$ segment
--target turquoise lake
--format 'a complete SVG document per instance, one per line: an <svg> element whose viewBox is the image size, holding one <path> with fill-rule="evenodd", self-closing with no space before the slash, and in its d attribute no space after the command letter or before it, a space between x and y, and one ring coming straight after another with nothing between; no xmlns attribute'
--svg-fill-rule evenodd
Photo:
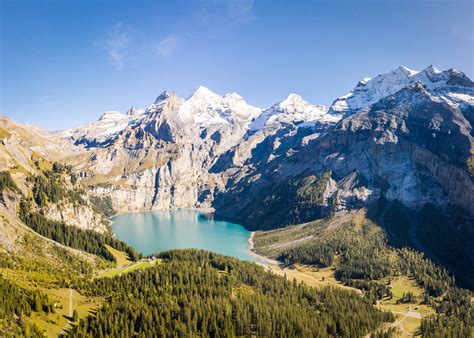
<svg viewBox="0 0 474 338"><path fill-rule="evenodd" d="M211 251L253 262L258 260L250 254L248 240L251 233L240 225L223 221L212 220L212 214L208 214L194 210L171 210L169 211L162 211L140 212L116 216L112 220L112 228L117 238L124 241L142 253L146 255L169 249L197 248Z"/></svg>

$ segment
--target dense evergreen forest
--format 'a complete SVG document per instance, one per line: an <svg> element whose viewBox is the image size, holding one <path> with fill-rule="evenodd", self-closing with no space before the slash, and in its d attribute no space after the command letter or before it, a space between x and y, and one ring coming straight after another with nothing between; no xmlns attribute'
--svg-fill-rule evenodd
<svg viewBox="0 0 474 338"><path fill-rule="evenodd" d="M0 171L0 192L4 191L2 190L10 189L14 191L18 191L18 188L13 179L11 176L10 172L6 171Z"/></svg>
<svg viewBox="0 0 474 338"><path fill-rule="evenodd" d="M30 316L32 312L42 312L49 313L55 311L54 304L51 303L46 295L36 290L32 291L24 289L12 283L0 276L0 326L0 333L5 336L10 337L43 337L43 331L35 325L28 324L25 318Z"/></svg>
<svg viewBox="0 0 474 338"><path fill-rule="evenodd" d="M387 235L383 229L368 220L364 220L363 224L356 224L350 221L333 228L328 227L330 220L308 223L302 231L316 235L311 240L294 245L275 254L278 259L289 265L296 263L315 265L319 267L335 266L336 272L336 277L347 285L359 288L375 303L382 298L390 295L390 290L379 279L402 274L413 277L416 281L425 291L424 303L432 306L439 313L437 317L423 320L422 331L427 336L441 334L440 336L469 337L474 326L473 310L469 291L456 287L454 279L446 269L434 263L422 254L412 249L405 247L397 249L388 245ZM280 241L285 231L277 230L267 235L263 234L261 239L257 238L256 244L260 246L267 245L276 239Z"/></svg>
<svg viewBox="0 0 474 338"><path fill-rule="evenodd" d="M110 261L116 262L115 257L108 251L105 245L109 245L118 250L126 252L132 260L137 260L141 258L141 255L125 243L114 238L109 234L102 234L92 230L85 230L75 227L69 226L62 222L54 221L48 219L40 213L31 211L30 202L23 198L20 202L19 214L22 221L36 232L61 244L93 254L100 256Z"/></svg>
<svg viewBox="0 0 474 338"><path fill-rule="evenodd" d="M375 309L369 301L355 292L332 288L315 289L274 275L254 264L208 252L195 250L180 250L156 254L164 261L159 266L113 278L106 278L84 283L81 287L84 293L93 296L107 296L107 303L93 316L88 317L70 332L71 336L105 337L130 336L150 337L155 336L210 336L219 337L242 336L300 336L304 337L315 336L323 337L332 336L357 337L376 330L382 322L394 320L393 314Z"/></svg>

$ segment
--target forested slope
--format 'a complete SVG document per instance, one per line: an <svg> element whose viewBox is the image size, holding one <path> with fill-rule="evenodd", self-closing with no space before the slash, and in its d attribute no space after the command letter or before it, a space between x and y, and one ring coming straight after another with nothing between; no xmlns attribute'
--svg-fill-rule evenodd
<svg viewBox="0 0 474 338"><path fill-rule="evenodd" d="M277 259L288 265L300 263L323 268L331 266L335 271L335 277L346 285L361 289L374 304L387 297L391 297L391 279L401 275L411 277L423 290L423 299L421 303L433 307L438 313L437 317L422 321L421 331L428 336L438 334L442 336L469 337L474 326L473 313L470 292L458 287L453 276L444 268L434 263L420 252L404 246L396 247L390 245L385 230L364 217L360 213L326 219L267 232L257 232L254 237L255 249L260 253Z"/></svg>
<svg viewBox="0 0 474 338"><path fill-rule="evenodd" d="M89 336L93 337L114 336L216 336L306 336L339 336L352 337L364 335L377 329L383 321L393 321L393 315L374 308L369 300L354 292L329 288L316 290L271 274L257 265L212 253L194 250L182 250L159 253L164 263L156 267L110 279L106 278L82 284L81 289L90 296L108 296L107 304L99 310L96 316L86 318L70 332L70 336Z"/></svg>

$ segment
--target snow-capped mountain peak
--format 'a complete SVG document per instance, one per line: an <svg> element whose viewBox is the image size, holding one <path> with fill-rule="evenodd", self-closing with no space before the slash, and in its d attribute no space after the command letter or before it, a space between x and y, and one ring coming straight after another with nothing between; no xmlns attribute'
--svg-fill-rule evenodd
<svg viewBox="0 0 474 338"><path fill-rule="evenodd" d="M323 105L313 105L304 100L299 94L290 93L285 99L265 110L250 124L249 129L253 132L268 127L274 127L283 124L298 124L305 127L312 127L316 124L321 123L323 124L337 122L338 118L332 115L327 115L328 108Z"/></svg>
<svg viewBox="0 0 474 338"><path fill-rule="evenodd" d="M199 101L208 100L215 100L220 99L220 96L207 88L203 86L199 86L191 95L187 100L187 101L192 100L201 100Z"/></svg>
<svg viewBox="0 0 474 338"><path fill-rule="evenodd" d="M227 93L223 96L228 98L239 99L239 100L243 99L243 97L237 93L235 92L230 92L232 93Z"/></svg>
<svg viewBox="0 0 474 338"><path fill-rule="evenodd" d="M444 100L449 104L456 104L456 93L472 96L472 91L466 88L474 86L471 80L465 76L462 72L452 69L446 71L442 71L431 65L418 72L404 66L400 66L390 72L378 75L372 78L365 78L357 84L355 88L347 94L336 99L330 107L330 114L341 117L356 112L377 102L381 99L396 92L409 85L421 82L431 91L433 95L438 96ZM459 87L467 87L464 89Z"/></svg>
<svg viewBox="0 0 474 338"><path fill-rule="evenodd" d="M106 144L112 139L114 135L127 127L132 118L131 116L115 111L109 111L103 113L97 121L90 123L78 128L65 130L62 134L66 137L71 137L78 144L86 144L89 146L94 146Z"/></svg>
<svg viewBox="0 0 474 338"><path fill-rule="evenodd" d="M107 111L102 114L98 120L98 121L109 120L117 121L118 120L126 119L126 115L116 111Z"/></svg>
<svg viewBox="0 0 474 338"><path fill-rule="evenodd" d="M149 125L166 123L172 125L175 130L195 131L199 136L203 129L226 130L233 133L250 131L251 134L260 130L271 131L284 126L322 129L336 123L344 116L368 107L405 88L420 84L435 102L443 101L450 105L463 107L474 104L474 83L463 73L455 69L442 71L433 66L429 66L420 71L416 71L404 66L400 66L390 72L362 79L352 91L334 101L330 109L322 105L314 105L303 99L299 94L291 93L281 101L264 110L250 105L238 94L234 92L221 96L202 86L198 87L186 100L180 98L173 92L164 90L146 110L130 108L126 114L114 111L105 112L97 121L67 132L76 142L95 147L105 145L113 141L129 124L133 127L143 124Z"/></svg>
<svg viewBox="0 0 474 338"><path fill-rule="evenodd" d="M135 118L141 116L145 111L145 109L138 109L133 106L127 111L126 115Z"/></svg>
<svg viewBox="0 0 474 338"><path fill-rule="evenodd" d="M401 65L398 68L399 71L403 73L407 76L412 76L418 73L418 71L414 70L411 69L405 66Z"/></svg>
<svg viewBox="0 0 474 338"><path fill-rule="evenodd" d="M272 107L276 110L283 111L290 113L299 113L311 110L313 106L306 101L298 94L291 93L283 100ZM324 106L319 106L322 107Z"/></svg>
<svg viewBox="0 0 474 338"><path fill-rule="evenodd" d="M155 103L156 104L158 104L172 97L174 97L177 95L172 91L165 90L156 98Z"/></svg>
<svg viewBox="0 0 474 338"><path fill-rule="evenodd" d="M249 105L238 93L231 93L227 94L222 97L205 87L199 86L188 99L184 101L179 110L178 114L183 121L192 121L201 128L205 128L212 125L241 123L245 124L260 113L260 109Z"/></svg>
<svg viewBox="0 0 474 338"><path fill-rule="evenodd" d="M432 65L431 65L420 71L428 75L436 75L441 73L442 71Z"/></svg>

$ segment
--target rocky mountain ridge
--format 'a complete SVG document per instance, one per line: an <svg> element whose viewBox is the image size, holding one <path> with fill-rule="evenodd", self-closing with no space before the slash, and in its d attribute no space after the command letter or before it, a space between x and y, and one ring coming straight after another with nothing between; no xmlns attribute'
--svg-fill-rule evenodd
<svg viewBox="0 0 474 338"><path fill-rule="evenodd" d="M37 206L37 210L52 220L66 223L79 228L93 230L104 233L108 231L107 221L90 200L94 197L82 187L71 166L61 166L63 172L53 172L53 161L63 160L66 153L73 157L79 153L75 146L57 139L52 139L50 134L34 127L18 124L5 117L0 117L0 175L8 174L15 183L17 189L16 193L6 190L0 190L0 205L12 215L16 215L19 202L22 196L33 201L36 198L41 199L44 205ZM57 197L53 202L48 196L40 195L38 190L41 185Z"/></svg>
<svg viewBox="0 0 474 338"><path fill-rule="evenodd" d="M347 94L336 99L329 109L332 114L342 116L346 116L357 111L373 104L385 97L395 93L405 87L420 82L424 84L432 93L440 99L451 105L467 104L471 105L474 103L472 95L474 84L464 73L452 68L446 71L442 71L431 65L420 71L416 71L400 65L398 68L387 73L378 75L373 78L363 78L352 91Z"/></svg>
<svg viewBox="0 0 474 338"><path fill-rule="evenodd" d="M237 192L248 195L231 214L238 211L255 193L264 194L272 182L282 182L302 176L330 174L321 206L332 204L335 211L341 211L364 206L381 197L400 201L409 208L419 209L424 204L431 203L443 209L450 205L458 206L472 212L472 181L473 147L472 126L474 114L474 83L461 72L453 69L441 71L431 66L417 72L402 66L393 71L360 81L350 93L335 100L330 107L310 104L296 94L291 94L284 100L266 109L252 107L240 95L233 93L220 96L201 86L186 100L166 90L146 109L131 108L126 114L107 112L97 121L78 128L46 134L45 138L72 149L62 156L63 160L74 165L80 173L82 182L98 195L111 196L115 209L121 212L156 209L181 208L227 209L226 204L233 205Z"/></svg>

